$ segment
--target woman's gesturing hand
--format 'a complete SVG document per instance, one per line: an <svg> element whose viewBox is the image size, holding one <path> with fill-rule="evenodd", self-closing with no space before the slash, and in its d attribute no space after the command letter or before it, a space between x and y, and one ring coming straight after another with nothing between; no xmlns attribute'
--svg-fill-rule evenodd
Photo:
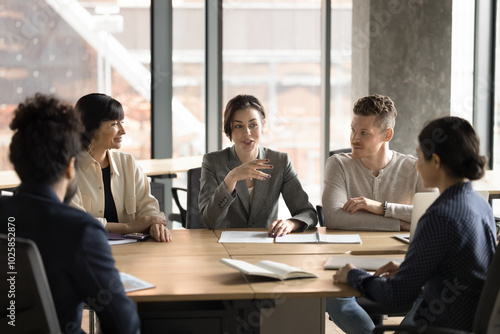
<svg viewBox="0 0 500 334"><path fill-rule="evenodd" d="M271 175L263 172L258 169L273 169L273 166L269 164L270 160L268 159L255 159L255 160L245 163L235 168L228 173L225 178L224 182L228 191L231 192L233 191L237 182L241 180L248 179L265 180L271 177Z"/></svg>

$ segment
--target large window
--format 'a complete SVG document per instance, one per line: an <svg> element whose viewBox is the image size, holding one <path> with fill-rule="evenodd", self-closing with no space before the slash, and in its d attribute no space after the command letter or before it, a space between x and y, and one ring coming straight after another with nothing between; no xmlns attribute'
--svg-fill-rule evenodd
<svg viewBox="0 0 500 334"><path fill-rule="evenodd" d="M223 104L239 93L255 95L263 104L268 114L265 132L260 144L263 146L288 153L300 178L302 184L309 195L311 203L319 205L319 181L320 115L320 22L321 0L249 1L225 0L223 10ZM232 144L223 136L224 147ZM287 214L280 211L281 216Z"/></svg>
<svg viewBox="0 0 500 334"><path fill-rule="evenodd" d="M330 106L330 138L329 151L350 148L350 127L352 114L353 102L351 96L352 66L352 0L332 0L331 17L331 65L330 76L331 93Z"/></svg>
<svg viewBox="0 0 500 334"><path fill-rule="evenodd" d="M205 106L204 91L205 69L204 65L205 53L205 37L204 0L193 0L189 1L173 1L173 99L172 103L173 119L173 157L199 155L205 153Z"/></svg>
<svg viewBox="0 0 500 334"><path fill-rule="evenodd" d="M38 92L54 94L72 105L83 95L93 92L101 92L111 95L123 104L125 110L127 135L124 140L122 149L133 154L139 159L150 158L150 37L150 5L149 0L120 2L112 2L103 0L90 2L71 0L67 1L39 0L22 1L14 0L6 0L0 6L0 170L11 169L8 159L8 146L12 134L8 128L14 110L18 103Z"/></svg>
<svg viewBox="0 0 500 334"><path fill-rule="evenodd" d="M452 25L452 57L451 62L452 70L450 107L451 115L458 116L466 119L472 123L473 121L473 93L474 59L474 42L475 20L475 1L465 0L453 0Z"/></svg>

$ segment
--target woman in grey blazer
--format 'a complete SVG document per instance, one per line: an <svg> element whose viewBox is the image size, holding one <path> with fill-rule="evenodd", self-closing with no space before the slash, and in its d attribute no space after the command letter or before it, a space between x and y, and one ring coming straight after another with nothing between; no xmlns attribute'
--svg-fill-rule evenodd
<svg viewBox="0 0 500 334"><path fill-rule="evenodd" d="M208 228L228 228L263 227L268 228L270 236L280 236L295 231L303 231L317 225L317 215L298 179L292 164L287 154L266 148L258 147L266 116L265 112L259 100L252 95L238 95L229 101L224 112L224 132L234 144L232 147L206 154L203 159L199 200L199 206L202 223ZM292 216L288 219L278 219L278 204L281 193Z"/></svg>

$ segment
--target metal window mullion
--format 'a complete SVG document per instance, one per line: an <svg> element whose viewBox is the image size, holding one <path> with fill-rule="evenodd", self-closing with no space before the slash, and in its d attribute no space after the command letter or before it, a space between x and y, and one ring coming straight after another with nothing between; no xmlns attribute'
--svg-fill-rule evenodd
<svg viewBox="0 0 500 334"><path fill-rule="evenodd" d="M150 9L151 25L151 79L150 83L151 91L151 157L156 159L165 158L171 158L173 151L173 143L172 100L173 96L172 81L172 73L173 25L172 21L173 17L172 1L156 0L152 0ZM158 179L154 182L163 183L164 187L164 212L168 215L172 210L172 197L171 193L172 183L172 179ZM172 229L172 222L169 221L167 227Z"/></svg>
<svg viewBox="0 0 500 334"><path fill-rule="evenodd" d="M173 149L172 103L173 94L172 83L172 57L173 23L172 25L173 10L171 1L157 0L152 0L151 3L151 154L152 158L171 158Z"/></svg>
<svg viewBox="0 0 500 334"><path fill-rule="evenodd" d="M492 168L493 160L493 137L494 115L494 104L495 42L496 18L496 0L476 0L475 38L474 63L474 104L473 119L474 127L481 140L481 153L489 157L489 168Z"/></svg>
<svg viewBox="0 0 500 334"><path fill-rule="evenodd" d="M321 103L320 118L321 116L320 159L320 180L324 179L326 161L329 156L330 132L330 104L331 90L330 73L331 61L331 0L322 0L321 13ZM321 194L323 190L323 182L321 182Z"/></svg>
<svg viewBox="0 0 500 334"><path fill-rule="evenodd" d="M222 0L206 0L205 3L205 62L205 97L206 135L206 152L216 151L222 148L222 136L221 132L222 124L222 91L223 87L222 76L222 26L223 22L222 15Z"/></svg>

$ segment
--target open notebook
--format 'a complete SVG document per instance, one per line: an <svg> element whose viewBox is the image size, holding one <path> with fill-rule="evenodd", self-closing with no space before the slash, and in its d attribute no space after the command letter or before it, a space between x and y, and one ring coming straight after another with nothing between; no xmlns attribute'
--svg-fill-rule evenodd
<svg viewBox="0 0 500 334"><path fill-rule="evenodd" d="M414 197L413 210L412 212L410 233L402 234L395 234L392 236L404 242L409 243L412 241L415 233L418 222L422 216L433 202L439 197L440 193L438 192L423 192L419 193L416 193ZM486 201L488 201L489 193L488 191L477 191Z"/></svg>

